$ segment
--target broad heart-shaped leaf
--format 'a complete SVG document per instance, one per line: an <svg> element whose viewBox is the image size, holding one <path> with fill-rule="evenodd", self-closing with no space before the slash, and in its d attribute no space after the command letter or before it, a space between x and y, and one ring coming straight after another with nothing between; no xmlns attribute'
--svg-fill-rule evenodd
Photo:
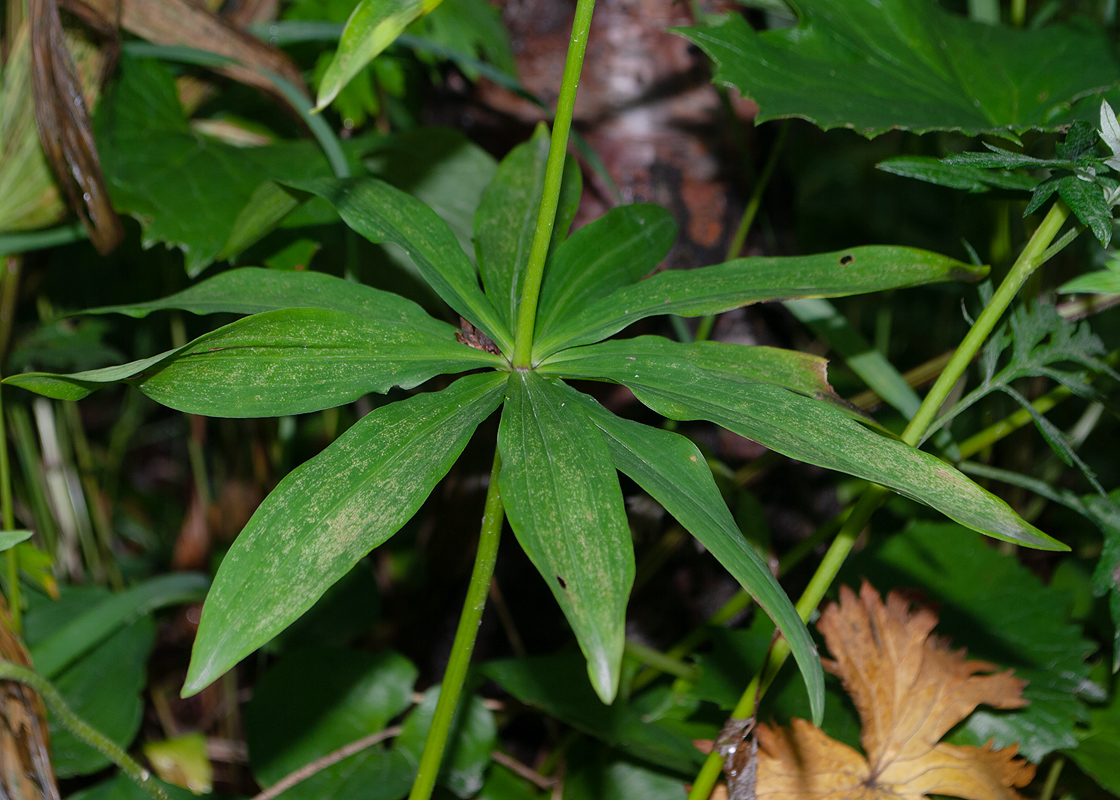
<svg viewBox="0 0 1120 800"><path fill-rule="evenodd" d="M535 363L563 348L599 341L644 318L664 314L699 316L719 313L756 302L809 297L832 297L859 294L950 280L982 278L988 271L942 255L909 247L871 246L809 256L744 258L698 269L665 271L637 283L620 288L553 326L549 334L538 338L532 351Z"/></svg>
<svg viewBox="0 0 1120 800"><path fill-rule="evenodd" d="M1060 550L1068 549L1020 518L1006 503L984 490L951 466L928 454L870 430L852 418L850 412L832 403L750 377L755 366L748 346L728 345L724 353L728 366L718 369L691 361L688 346L664 339L629 354L594 346L577 351L594 354L593 369L583 370L577 359L547 365L541 370L558 376L609 380L629 387L643 404L673 420L705 419L798 460L847 473L878 483L933 507L961 523L993 537L1040 549Z"/></svg>
<svg viewBox="0 0 1120 800"><path fill-rule="evenodd" d="M587 672L597 693L604 703L611 703L617 691L624 641L625 611L634 576L634 555L620 487L604 438L569 394L533 372L517 371L511 374L497 442L501 458L500 487L506 512L517 539L556 597L587 659Z"/></svg>
<svg viewBox="0 0 1120 800"><path fill-rule="evenodd" d="M351 79L355 76L398 37L412 22L436 8L443 0L360 0L347 21L334 56L321 80L315 110L320 111L326 108Z"/></svg>
<svg viewBox="0 0 1120 800"><path fill-rule="evenodd" d="M325 450L290 473L268 497L246 525L222 563L205 603L183 693L185 697L196 693L295 620L364 555L393 535L415 512L458 457L477 425L500 405L506 374L489 373L465 377L438 393L424 394L379 408L362 419Z"/></svg>
<svg viewBox="0 0 1120 800"><path fill-rule="evenodd" d="M282 142L261 147L238 148L200 135L191 130L177 97L173 76L163 64L152 60L140 61L126 56L121 58L120 77L103 99L95 122L99 151L114 207L141 220L145 247L160 242L183 249L187 274L195 276L222 253L239 215L262 183L270 179L290 179L332 175L331 167L315 141ZM372 140L358 136L343 145L353 169L361 169L357 159Z"/></svg>
<svg viewBox="0 0 1120 800"><path fill-rule="evenodd" d="M223 271L182 291L157 300L127 305L104 306L87 310L86 314L120 313L140 319L157 310L178 309L201 315L223 313L248 315L291 308L315 308L343 312L403 326L423 329L445 335L448 326L433 320L419 305L399 295L318 272L275 270L253 267Z"/></svg>
<svg viewBox="0 0 1120 800"><path fill-rule="evenodd" d="M500 357L455 342L452 327L424 315L408 320L384 316L376 319L322 309L287 309L250 316L208 333L176 351L129 364L67 375L47 373L25 373L7 378L8 382L53 398L77 400L106 384L127 380L157 402L187 413L226 417L258 417L305 413L344 404L370 392L383 393L395 386L411 388L438 374L462 372L484 366L501 366Z"/></svg>
<svg viewBox="0 0 1120 800"><path fill-rule="evenodd" d="M869 137L897 128L913 131L955 130L972 135L987 133L1012 135L1030 128L1053 130L1069 120L1070 107L1087 95L1098 94L1120 82L1120 69L1101 30L1055 26L1034 30L1017 30L974 22L942 9L932 0L797 0L800 22L793 28L756 33L741 16L732 15L719 26L680 30L711 57L718 67L715 80L734 86L759 103L758 121L799 116L824 129L847 127Z"/></svg>
<svg viewBox="0 0 1120 800"><path fill-rule="evenodd" d="M819 724L823 713L824 687L820 658L804 624L769 568L744 537L722 498L704 458L696 446L683 436L619 418L605 409L590 397L565 386L573 403L578 403L604 435L615 467L635 481L671 514L717 558L774 620L785 636L804 677L815 722Z"/></svg>
<svg viewBox="0 0 1120 800"><path fill-rule="evenodd" d="M493 180L485 191L475 215L474 227L479 269L487 295L492 299L504 323L512 330L521 294L521 285L537 224L550 142L549 130L543 124L538 126L530 140L516 147L503 159ZM569 201L559 212L553 238L558 241L565 236L574 210ZM569 187L568 198L570 202L571 188L581 183L578 165L569 155L566 160L563 181Z"/></svg>
<svg viewBox="0 0 1120 800"><path fill-rule="evenodd" d="M550 259L542 284L536 326L538 338L547 337L550 329L588 304L641 279L653 271L666 256L677 234L677 227L670 213L662 207L649 204L637 204L615 208L578 230L560 245Z"/></svg>
<svg viewBox="0 0 1120 800"><path fill-rule="evenodd" d="M372 242L396 244L407 254L426 281L449 306L486 334L505 352L512 352L512 335L490 300L479 287L475 268L459 246L454 234L432 209L413 197L381 181L367 178L342 180L330 179L290 182L295 188L318 195L332 204L350 227Z"/></svg>

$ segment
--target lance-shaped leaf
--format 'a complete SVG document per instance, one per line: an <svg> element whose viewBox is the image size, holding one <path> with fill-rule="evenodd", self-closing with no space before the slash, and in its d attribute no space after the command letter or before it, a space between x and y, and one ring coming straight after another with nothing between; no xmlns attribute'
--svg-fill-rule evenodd
<svg viewBox="0 0 1120 800"><path fill-rule="evenodd" d="M476 427L500 405L506 375L490 373L465 377L441 392L421 395L377 409L357 423L327 449L289 474L262 504L236 540L219 569L203 609L183 695L196 693L293 622L370 550L387 540L413 515L460 454Z"/></svg>
<svg viewBox="0 0 1120 800"><path fill-rule="evenodd" d="M399 295L318 272L274 270L254 267L227 270L182 291L157 300L126 305L105 306L87 310L87 314L119 313L140 319L155 311L174 309L201 315L223 313L248 315L291 308L311 308L332 310L383 321L408 328L418 328L445 337L448 326L433 319L417 304Z"/></svg>
<svg viewBox="0 0 1120 800"><path fill-rule="evenodd" d="M426 281L449 306L486 334L506 352L512 352L512 336L491 301L479 287L475 268L459 246L454 234L444 221L421 201L383 182L371 178L342 180L322 179L290 182L295 188L321 196L332 204L349 226L371 242L396 244L407 254Z"/></svg>
<svg viewBox="0 0 1120 800"><path fill-rule="evenodd" d="M625 611L634 576L634 556L619 482L603 437L566 392L532 372L517 371L510 378L498 439L502 463L500 486L505 508L515 535L559 602L587 659L588 674L598 695L606 703L611 703L617 691L624 641Z"/></svg>
<svg viewBox="0 0 1120 800"><path fill-rule="evenodd" d="M860 477L888 487L939 510L964 525L989 536L1040 549L1063 550L1067 548L1022 519L1006 504L936 457L872 431L851 417L851 413L835 404L750 377L752 347L728 345L724 352L729 364L720 370L691 362L688 347L665 339L659 348L596 357L595 366L599 379L617 382L630 388L642 403L668 418L679 420L708 420L792 458ZM548 372L564 376L595 378L575 360L547 366ZM594 354L601 346L584 348ZM736 361L736 350L743 352Z"/></svg>
<svg viewBox="0 0 1120 800"><path fill-rule="evenodd" d="M615 467L635 481L671 514L712 553L756 600L782 631L801 670L809 695L813 718L818 725L823 715L824 687L820 658L804 624L767 565L743 536L722 498L705 459L696 446L684 436L620 418L605 409L590 397L564 386L574 403L578 403L604 435Z"/></svg>
<svg viewBox="0 0 1120 800"><path fill-rule="evenodd" d="M745 258L698 269L664 271L636 284L625 286L558 323L534 345L533 357L536 362L563 348L601 340L644 318L665 313L686 316L710 315L765 300L844 296L951 280L976 280L987 274L987 268L976 267L939 254L913 248L889 246L869 246L810 256Z"/></svg>
<svg viewBox="0 0 1120 800"><path fill-rule="evenodd" d="M124 365L66 375L47 373L26 373L9 377L5 381L53 398L76 400L109 383L128 381L158 402L187 413L227 417L257 417L305 413L348 403L369 392L383 393L395 386L409 389L436 375L504 364L502 358L455 342L453 327L430 318L410 326L388 318L372 319L324 309L290 309L249 316L201 337L176 351Z"/></svg>
<svg viewBox="0 0 1120 800"><path fill-rule="evenodd" d="M709 341L684 344L656 336L643 336L631 339L611 340L593 345L565 350L547 359L538 368L542 374L577 378L598 379L615 374L628 363L637 365L640 357L657 359L676 358L685 360L699 369L734 380L768 383L791 389L801 394L842 402L827 381L827 360L807 353L764 346L744 346L730 343Z"/></svg>
<svg viewBox="0 0 1120 800"><path fill-rule="evenodd" d="M720 26L680 30L717 63L716 80L736 87L759 104L759 121L785 117L802 117L825 129L847 127L871 137L896 127L912 131L957 130L974 136L984 132L1011 134L1031 128L1054 130L1071 119L1070 107L1088 95L1098 94L1116 84L1120 71L1102 31L1053 25L1037 30L1018 30L975 22L945 10L932 0L798 0L799 23L796 27L756 33L742 16L732 14ZM1085 118L1096 121L1097 102L1089 101Z"/></svg>
<svg viewBox="0 0 1120 800"><path fill-rule="evenodd" d="M537 320L538 338L547 337L552 328L587 305L617 290L635 283L653 271L667 255L678 231L671 214L662 207L649 204L636 204L616 208L580 229L560 245L550 260L542 283Z"/></svg>
<svg viewBox="0 0 1120 800"><path fill-rule="evenodd" d="M335 54L321 80L317 99L316 112L326 108L351 79L388 46L415 20L433 10L443 0L361 0L348 19Z"/></svg>
<svg viewBox="0 0 1120 800"><path fill-rule="evenodd" d="M521 284L537 225L550 141L547 127L540 124L530 140L516 147L502 160L497 173L485 192L475 214L474 227L480 274L487 294L493 301L504 323L512 329L521 295ZM569 155L565 162L561 203L553 235L554 240L562 239L566 234L579 201L581 178L577 163Z"/></svg>

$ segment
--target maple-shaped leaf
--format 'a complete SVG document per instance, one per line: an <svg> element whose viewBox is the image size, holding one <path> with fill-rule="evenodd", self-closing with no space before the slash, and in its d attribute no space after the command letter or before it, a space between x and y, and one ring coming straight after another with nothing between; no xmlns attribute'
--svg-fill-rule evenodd
<svg viewBox="0 0 1120 800"><path fill-rule="evenodd" d="M862 721L861 743L867 756L831 738L804 720L793 719L791 729L758 725L757 798L768 800L883 800L901 797L914 800L934 794L978 800L1022 800L1013 787L1024 787L1034 776L1035 766L1016 757L1017 745L998 750L940 743L940 738L981 704L1009 710L1026 704L1021 695L1025 682L987 662L966 660L964 650L951 651L947 640L931 634L938 620L936 613L923 607L910 611L910 603L901 593L891 592L884 603L876 590L865 581L858 598L851 589L841 586L839 602L823 610L818 627L835 659L824 666L840 678Z"/></svg>

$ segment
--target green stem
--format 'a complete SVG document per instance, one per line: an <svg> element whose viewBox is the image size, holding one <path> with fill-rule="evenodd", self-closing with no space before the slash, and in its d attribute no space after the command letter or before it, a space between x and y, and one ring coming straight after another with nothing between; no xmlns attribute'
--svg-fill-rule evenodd
<svg viewBox="0 0 1120 800"><path fill-rule="evenodd" d="M774 143L762 172L755 184L751 197L746 207L727 251L726 260L738 258L761 204L762 198L774 172L786 140L789 127L788 122L784 122ZM714 325L715 315L710 315L700 320L695 337L696 342L707 340Z"/></svg>
<svg viewBox="0 0 1120 800"><path fill-rule="evenodd" d="M514 350L512 363L515 368L526 369L531 366L531 353L538 300L557 210L577 89L585 53L595 0L578 0L566 62L552 130L550 147L537 223L523 280L516 324Z"/></svg>
<svg viewBox="0 0 1120 800"><path fill-rule="evenodd" d="M1049 247L1069 215L1069 209L1060 201L1052 207L934 385L902 435L903 441L914 447L929 426L948 395L1028 277L1044 262ZM872 484L862 495L833 542L795 607L805 622L820 603L863 529L888 493L886 488ZM749 685L731 715L735 717L751 716L758 696L767 686L789 656L789 647L784 639L777 639L762 673ZM718 779L721 768L719 753L712 750L698 774L687 800L707 800Z"/></svg>
<svg viewBox="0 0 1120 800"><path fill-rule="evenodd" d="M902 434L902 440L913 447L917 445L949 395L953 387L963 374L1026 280L1044 261L1047 250L1071 212L1064 203L1059 202L1054 204L1019 256L1012 268L962 342Z"/></svg>
<svg viewBox="0 0 1120 800"><path fill-rule="evenodd" d="M796 610L803 621L807 621L821 601L861 532L887 492L881 487L872 484L862 496L837 535L810 582L796 605ZM762 672L754 677L732 712L734 718L753 717L757 699L768 687L790 654L788 642L779 636L775 641ZM719 754L714 749L704 763L693 784L688 800L707 800L719 777L722 766Z"/></svg>
<svg viewBox="0 0 1120 800"><path fill-rule="evenodd" d="M466 597L431 725L419 765L417 775L408 800L430 800L448 741L455 712L463 687L471 658L495 565L504 518L504 510L498 485L501 462L499 454L495 452L485 504L477 553Z"/></svg>
<svg viewBox="0 0 1120 800"><path fill-rule="evenodd" d="M26 685L38 693L62 725L79 739L112 761L155 800L169 800L168 796L147 770L134 761L122 748L73 712L52 684L33 670L8 661L0 660L0 680L12 680Z"/></svg>
<svg viewBox="0 0 1120 800"><path fill-rule="evenodd" d="M699 679L700 673L698 669L670 655L628 639L625 643L624 650L626 655L646 665L653 667L659 671L694 683Z"/></svg>

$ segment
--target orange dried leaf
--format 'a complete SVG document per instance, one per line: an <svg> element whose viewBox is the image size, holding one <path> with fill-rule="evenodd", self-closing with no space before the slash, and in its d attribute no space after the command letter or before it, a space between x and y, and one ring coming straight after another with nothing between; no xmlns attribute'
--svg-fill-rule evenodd
<svg viewBox="0 0 1120 800"><path fill-rule="evenodd" d="M858 598L848 587L841 587L840 602L823 611L818 627L835 659L824 666L839 677L851 697L863 724L861 742L866 756L830 737L803 720L794 720L791 728L758 727L757 798L768 800L883 800L894 797L917 800L933 793L975 800L1022 800L1013 787L1023 787L1034 777L1035 767L1016 756L1017 746L997 750L939 743L942 736L981 704L1008 710L1026 705L1021 695L1025 682L987 662L965 660L964 650L951 651L946 640L931 634L938 616L928 609L910 610L910 603L898 592L889 593L885 605L874 588L865 582Z"/></svg>

